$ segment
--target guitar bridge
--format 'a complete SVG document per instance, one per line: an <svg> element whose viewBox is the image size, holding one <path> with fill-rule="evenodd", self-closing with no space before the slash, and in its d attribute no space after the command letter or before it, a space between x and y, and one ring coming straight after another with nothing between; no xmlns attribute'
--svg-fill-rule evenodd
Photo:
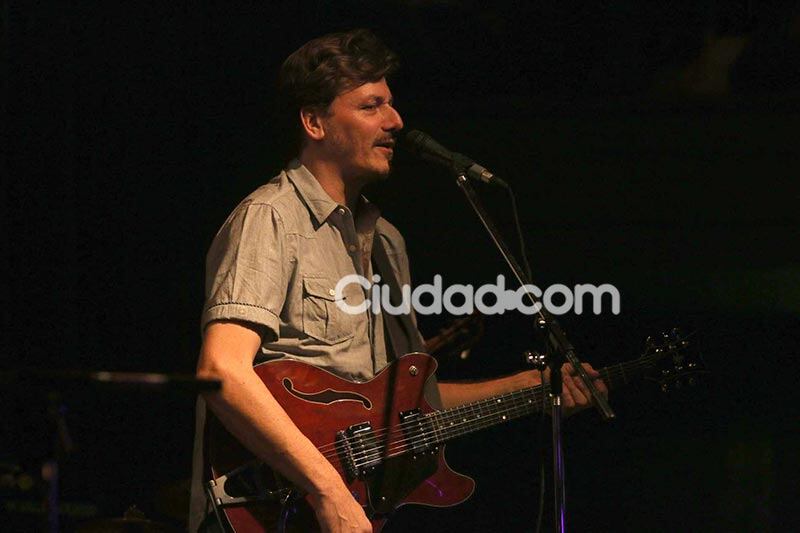
<svg viewBox="0 0 800 533"><path fill-rule="evenodd" d="M365 422L351 426L346 430L337 432L337 443L343 456L343 462L350 478L363 478L371 474L382 461L380 448L370 423Z"/></svg>

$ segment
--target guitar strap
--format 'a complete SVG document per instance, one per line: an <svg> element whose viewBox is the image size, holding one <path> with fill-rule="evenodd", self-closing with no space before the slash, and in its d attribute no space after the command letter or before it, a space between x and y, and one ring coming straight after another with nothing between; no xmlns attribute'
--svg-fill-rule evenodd
<svg viewBox="0 0 800 533"><path fill-rule="evenodd" d="M390 361L411 352L424 352L424 347L421 343L421 339L416 327L412 321L410 313L398 315L382 312L386 344L387 354ZM373 237L372 253L373 267L381 277L381 281L389 287L390 303L397 308L402 300L402 294L398 280L392 267L382 240L377 229Z"/></svg>

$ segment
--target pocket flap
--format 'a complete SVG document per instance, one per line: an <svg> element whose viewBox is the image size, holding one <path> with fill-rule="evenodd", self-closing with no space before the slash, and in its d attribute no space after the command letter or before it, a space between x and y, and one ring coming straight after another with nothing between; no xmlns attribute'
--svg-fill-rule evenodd
<svg viewBox="0 0 800 533"><path fill-rule="evenodd" d="M306 294L330 301L336 301L334 285L328 278L303 278L303 284Z"/></svg>

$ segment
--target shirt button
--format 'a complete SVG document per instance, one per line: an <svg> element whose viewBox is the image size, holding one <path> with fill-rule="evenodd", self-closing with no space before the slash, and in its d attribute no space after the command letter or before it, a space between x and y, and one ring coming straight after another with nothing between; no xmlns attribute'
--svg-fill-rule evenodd
<svg viewBox="0 0 800 533"><path fill-rule="evenodd" d="M330 296L335 296L336 293L334 289L329 289L329 291L328 291Z"/></svg>
<svg viewBox="0 0 800 533"><path fill-rule="evenodd" d="M352 244L348 246L348 250L352 253L356 252L357 248L355 245Z"/></svg>
<svg viewBox="0 0 800 533"><path fill-rule="evenodd" d="M339 214L343 216L347 213L346 212L344 208L339 208L338 211Z"/></svg>

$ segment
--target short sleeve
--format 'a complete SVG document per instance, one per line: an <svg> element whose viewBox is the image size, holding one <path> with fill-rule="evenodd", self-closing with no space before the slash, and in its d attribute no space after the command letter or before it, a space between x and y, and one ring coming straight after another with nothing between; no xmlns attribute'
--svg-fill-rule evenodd
<svg viewBox="0 0 800 533"><path fill-rule="evenodd" d="M257 203L241 204L229 217L216 235L208 253L206 263L206 298L201 321L202 330L213 320L239 320L248 322L265 328L264 341L271 342L279 338L280 313L286 297L289 259L286 255L286 236L281 218L271 205Z"/></svg>

